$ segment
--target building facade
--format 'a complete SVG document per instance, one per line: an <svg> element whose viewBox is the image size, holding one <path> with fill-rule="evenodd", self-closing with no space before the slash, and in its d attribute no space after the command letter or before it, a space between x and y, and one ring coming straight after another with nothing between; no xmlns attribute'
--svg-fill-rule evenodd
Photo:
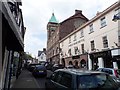
<svg viewBox="0 0 120 90"><path fill-rule="evenodd" d="M38 51L38 63L45 62L46 62L46 49L44 47L43 51Z"/></svg>
<svg viewBox="0 0 120 90"><path fill-rule="evenodd" d="M62 53L60 57L62 63L62 60L65 60L65 64L68 65L69 65L72 61L73 65L77 65L81 68L85 68L90 70L94 70L95 69L98 67L107 67L120 68L119 65L119 54L120 56L119 50L120 40L119 40L120 35L119 30L120 32L120 26L119 21L116 22L112 21L114 15L119 14L120 14L120 6L119 8L120 2L118 1L103 11L96 14L97 15L84 24L68 35L64 38L60 40L60 48L62 49Z"/></svg>
<svg viewBox="0 0 120 90"><path fill-rule="evenodd" d="M24 48L24 36L26 28L25 29L22 15L22 9L21 11L20 7L22 4L23 3L19 0L19 2L18 2L15 0L3 0L5 1L0 1L0 13L1 15L0 20L1 18L0 23L1 26L0 26L2 33L1 37L0 38L2 38L2 43L0 43L2 45L0 45L2 49L1 54L2 52L2 59L1 58L0 61L2 60L1 70L0 75L0 86L1 84L0 89L2 90L6 89L10 89L12 85L13 78L17 78L20 73L22 65L23 54Z"/></svg>
<svg viewBox="0 0 120 90"><path fill-rule="evenodd" d="M48 37L47 44L47 59L48 61L56 64L60 64L60 54L61 50L59 40L60 40L70 33L75 30L75 28L79 27L80 26L84 23L88 21L88 19L83 15L81 10L75 10L75 14L72 16L63 21L64 22L58 23L57 21L54 15L54 13L52 16L49 22L48 21L47 29L48 33L47 31L48 36L46 37Z"/></svg>

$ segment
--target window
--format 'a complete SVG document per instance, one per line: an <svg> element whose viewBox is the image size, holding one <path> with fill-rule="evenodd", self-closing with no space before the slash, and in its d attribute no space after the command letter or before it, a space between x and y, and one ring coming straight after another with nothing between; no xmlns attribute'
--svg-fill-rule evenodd
<svg viewBox="0 0 120 90"><path fill-rule="evenodd" d="M76 54L78 54L78 47L74 47L75 53Z"/></svg>
<svg viewBox="0 0 120 90"><path fill-rule="evenodd" d="M71 81L72 83L72 75L65 73L63 73L60 83L61 84L69 88L71 88L72 84Z"/></svg>
<svg viewBox="0 0 120 90"><path fill-rule="evenodd" d="M43 58L43 56L41 56L41 61Z"/></svg>
<svg viewBox="0 0 120 90"><path fill-rule="evenodd" d="M91 50L92 52L95 48L94 41L95 40L91 41Z"/></svg>
<svg viewBox="0 0 120 90"><path fill-rule="evenodd" d="M71 37L69 37L69 43L71 43Z"/></svg>
<svg viewBox="0 0 120 90"><path fill-rule="evenodd" d="M93 24L89 25L90 34L91 33L93 32Z"/></svg>
<svg viewBox="0 0 120 90"><path fill-rule="evenodd" d="M64 44L62 41L62 46L63 48Z"/></svg>
<svg viewBox="0 0 120 90"><path fill-rule="evenodd" d="M68 52L71 57L71 49L69 49Z"/></svg>
<svg viewBox="0 0 120 90"><path fill-rule="evenodd" d="M55 81L56 76L56 72L54 72L51 76L51 80Z"/></svg>
<svg viewBox="0 0 120 90"><path fill-rule="evenodd" d="M120 46L120 36L118 36L118 41Z"/></svg>
<svg viewBox="0 0 120 90"><path fill-rule="evenodd" d="M82 54L84 53L84 44L81 44Z"/></svg>
<svg viewBox="0 0 120 90"><path fill-rule="evenodd" d="M80 38L83 37L84 37L84 33L83 30L80 30Z"/></svg>
<svg viewBox="0 0 120 90"><path fill-rule="evenodd" d="M120 16L120 9L119 7L116 11L115 9L115 15Z"/></svg>
<svg viewBox="0 0 120 90"><path fill-rule="evenodd" d="M56 72L52 74L51 79L56 82L59 82L62 76L62 72Z"/></svg>
<svg viewBox="0 0 120 90"><path fill-rule="evenodd" d="M76 34L74 34L74 41L76 41Z"/></svg>
<svg viewBox="0 0 120 90"><path fill-rule="evenodd" d="M105 36L101 39L103 39L103 47L106 48L108 47L108 43L107 36Z"/></svg>
<svg viewBox="0 0 120 90"><path fill-rule="evenodd" d="M101 28L106 26L106 21L104 16L102 19L101 17Z"/></svg>
<svg viewBox="0 0 120 90"><path fill-rule="evenodd" d="M56 54L60 53L59 52L59 48L57 46L56 50Z"/></svg>
<svg viewBox="0 0 120 90"><path fill-rule="evenodd" d="M55 54L53 49L53 56Z"/></svg>

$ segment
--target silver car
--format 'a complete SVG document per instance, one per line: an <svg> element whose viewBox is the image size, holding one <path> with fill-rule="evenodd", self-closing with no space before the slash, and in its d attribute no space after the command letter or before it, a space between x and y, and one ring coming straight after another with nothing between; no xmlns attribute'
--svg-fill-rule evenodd
<svg viewBox="0 0 120 90"><path fill-rule="evenodd" d="M119 85L120 83L120 70L119 69L107 68L98 68L97 71L101 71L107 73L111 76L112 76L112 77L116 83L117 82Z"/></svg>

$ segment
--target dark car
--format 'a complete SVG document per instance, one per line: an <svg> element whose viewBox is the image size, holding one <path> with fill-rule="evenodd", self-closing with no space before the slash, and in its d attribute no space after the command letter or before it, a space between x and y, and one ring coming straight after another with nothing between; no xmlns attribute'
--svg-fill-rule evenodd
<svg viewBox="0 0 120 90"><path fill-rule="evenodd" d="M110 89L114 90L118 90L119 88L119 87L115 81L110 77L112 76L109 76L109 74L103 72L95 71L77 70L79 69L59 69L55 71L51 76L52 77L47 77L47 79L45 83L45 84L46 89L50 90L49 89L59 90L57 89L64 90L62 89L67 90L90 90L88 89L93 90L102 90L103 87L103 89L112 90Z"/></svg>
<svg viewBox="0 0 120 90"><path fill-rule="evenodd" d="M47 70L51 70L52 71L53 64L49 63L48 63L45 65Z"/></svg>
<svg viewBox="0 0 120 90"><path fill-rule="evenodd" d="M41 65L39 64L29 64L27 68L31 73L34 69L36 65Z"/></svg>
<svg viewBox="0 0 120 90"><path fill-rule="evenodd" d="M107 73L112 77L114 81L118 83L120 86L120 70L119 69L107 68L99 68L95 71L99 71Z"/></svg>
<svg viewBox="0 0 120 90"><path fill-rule="evenodd" d="M73 65L69 65L64 68L68 69L74 69L74 66Z"/></svg>
<svg viewBox="0 0 120 90"><path fill-rule="evenodd" d="M54 71L58 69L63 69L65 67L61 64L54 64L52 68L52 71Z"/></svg>
<svg viewBox="0 0 120 90"><path fill-rule="evenodd" d="M32 73L33 75L33 76L37 77L46 76L47 75L47 71L45 66L43 65L36 65Z"/></svg>

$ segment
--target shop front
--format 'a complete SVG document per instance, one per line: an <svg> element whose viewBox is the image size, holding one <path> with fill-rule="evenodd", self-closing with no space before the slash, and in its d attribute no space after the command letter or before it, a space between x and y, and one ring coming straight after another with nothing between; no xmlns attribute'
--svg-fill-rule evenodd
<svg viewBox="0 0 120 90"><path fill-rule="evenodd" d="M117 49L112 49L111 52L113 60L113 64L114 68L120 69L120 48L115 48Z"/></svg>
<svg viewBox="0 0 120 90"><path fill-rule="evenodd" d="M78 55L64 58L65 62L65 66L72 65L77 68L80 67L78 68L83 68L87 69L88 67L87 59L88 61L87 56L87 54L81 54L83 55Z"/></svg>
<svg viewBox="0 0 120 90"><path fill-rule="evenodd" d="M90 65L88 66L92 68L88 68L94 70L98 68L103 68L104 67L108 68L112 68L113 66L111 52L111 50L106 50L108 51L104 51L92 53L89 54L89 63L90 63L92 64L88 64Z"/></svg>

